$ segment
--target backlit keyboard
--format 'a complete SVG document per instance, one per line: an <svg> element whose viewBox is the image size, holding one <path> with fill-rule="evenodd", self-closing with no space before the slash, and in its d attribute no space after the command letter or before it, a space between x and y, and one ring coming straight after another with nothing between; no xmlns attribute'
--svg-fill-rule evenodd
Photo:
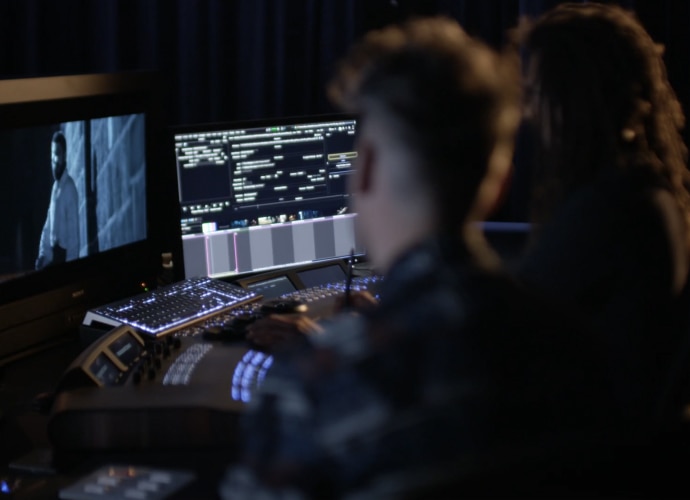
<svg viewBox="0 0 690 500"><path fill-rule="evenodd" d="M259 299L261 296L240 286L217 279L205 277L190 278L126 299L108 304L89 311L90 319L108 323L113 322L130 325L141 333L157 336L177 329L215 314Z"/></svg>

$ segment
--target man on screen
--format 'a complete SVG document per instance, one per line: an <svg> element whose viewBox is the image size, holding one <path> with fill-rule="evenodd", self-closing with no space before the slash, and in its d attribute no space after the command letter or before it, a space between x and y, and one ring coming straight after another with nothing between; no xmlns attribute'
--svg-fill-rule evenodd
<svg viewBox="0 0 690 500"><path fill-rule="evenodd" d="M66 170L66 140L64 135L60 130L53 134L51 145L51 162L54 181L51 193L51 198L45 223L41 235L38 258L36 260L36 269L40 269L46 266L76 259L79 255L79 245L78 194L75 182Z"/></svg>

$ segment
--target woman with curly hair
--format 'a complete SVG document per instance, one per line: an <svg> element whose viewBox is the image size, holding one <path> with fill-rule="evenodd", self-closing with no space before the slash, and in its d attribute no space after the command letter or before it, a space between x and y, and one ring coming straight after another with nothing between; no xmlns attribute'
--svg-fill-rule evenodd
<svg viewBox="0 0 690 500"><path fill-rule="evenodd" d="M535 137L532 214L535 232L520 271L523 282L578 309L600 333L601 348L610 363L613 380L627 413L646 424L677 415L680 380L678 372L690 311L688 272L690 260L690 179L686 162L687 151L680 132L685 123L681 106L667 78L662 46L654 42L634 14L618 6L589 3L562 3L533 22L522 23L515 32L525 56L525 112Z"/></svg>

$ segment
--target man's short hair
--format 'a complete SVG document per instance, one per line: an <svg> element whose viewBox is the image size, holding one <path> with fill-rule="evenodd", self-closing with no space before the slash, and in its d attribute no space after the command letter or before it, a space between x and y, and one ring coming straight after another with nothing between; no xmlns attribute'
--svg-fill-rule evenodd
<svg viewBox="0 0 690 500"><path fill-rule="evenodd" d="M368 113L384 112L397 127L395 131L406 146L425 169L421 174L428 182L439 204L441 214L452 213L452 219L441 223L457 224L468 212L475 197L478 185L490 168L507 169L512 158L514 135L519 119L519 71L516 57L506 54L501 55L482 42L467 35L457 22L449 18L441 16L417 19L371 32L355 45L341 62L338 70L328 89L330 99L342 109L359 115L365 121Z"/></svg>

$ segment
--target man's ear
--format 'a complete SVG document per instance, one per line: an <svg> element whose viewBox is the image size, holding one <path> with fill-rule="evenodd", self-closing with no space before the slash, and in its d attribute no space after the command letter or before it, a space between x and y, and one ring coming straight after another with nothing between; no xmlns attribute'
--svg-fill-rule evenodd
<svg viewBox="0 0 690 500"><path fill-rule="evenodd" d="M513 169L512 165L504 171L494 171L488 174L479 187L470 215L473 220L484 220L499 210L504 203L508 195L511 185Z"/></svg>
<svg viewBox="0 0 690 500"><path fill-rule="evenodd" d="M365 140L360 140L357 148L358 152L354 187L356 192L365 193L369 191L372 187L374 170L376 161L376 150L370 142Z"/></svg>
<svg viewBox="0 0 690 500"><path fill-rule="evenodd" d="M514 165L511 164L509 168L504 172L502 176L497 179L497 192L489 207L487 216L490 216L497 212L504 204L509 194L512 184L514 172Z"/></svg>

